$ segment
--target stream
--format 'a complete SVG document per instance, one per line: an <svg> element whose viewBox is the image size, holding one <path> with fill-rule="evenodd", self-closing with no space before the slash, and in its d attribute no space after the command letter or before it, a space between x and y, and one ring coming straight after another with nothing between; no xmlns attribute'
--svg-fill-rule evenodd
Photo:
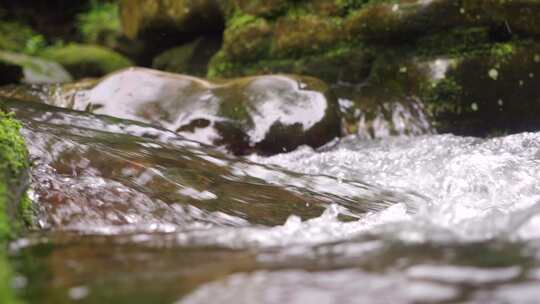
<svg viewBox="0 0 540 304"><path fill-rule="evenodd" d="M448 303L537 303L540 293L540 133L523 133L484 139L449 135L385 136L369 139L364 136L349 136L316 149L303 146L292 152L270 156L235 157L200 143L188 140L168 130L133 121L59 108L43 104L5 101L21 122L31 157L31 196L37 207L36 229L10 244L10 253L16 275L13 283L19 294L30 303L58 304L69 303Z"/></svg>

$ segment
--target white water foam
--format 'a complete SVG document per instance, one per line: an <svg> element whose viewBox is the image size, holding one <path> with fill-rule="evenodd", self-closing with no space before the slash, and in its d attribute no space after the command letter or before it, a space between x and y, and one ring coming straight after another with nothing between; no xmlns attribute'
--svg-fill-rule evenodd
<svg viewBox="0 0 540 304"><path fill-rule="evenodd" d="M347 180L367 182L383 189L407 193L411 192L418 193L428 198L428 203L413 216L408 219L410 232L421 234L417 236L422 239L431 239L441 235L432 233L438 229L447 231L458 241L475 241L501 237L531 239L540 237L540 170L540 133L523 133L519 134L486 140L448 135L425 136L410 138L388 138L383 140L361 141L351 137L343 140L335 146L318 151L305 147L293 152L267 158L256 156L249 157L252 161L279 166L305 174L324 174ZM406 232L402 222L399 231Z"/></svg>

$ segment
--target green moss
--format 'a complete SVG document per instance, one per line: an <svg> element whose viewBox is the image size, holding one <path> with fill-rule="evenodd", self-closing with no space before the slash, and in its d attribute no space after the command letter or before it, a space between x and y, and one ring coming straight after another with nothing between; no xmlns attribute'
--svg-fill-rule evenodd
<svg viewBox="0 0 540 304"><path fill-rule="evenodd" d="M237 98L235 99L231 99L229 103L221 103L219 110L219 115L230 119L236 122L249 123L250 118L249 113L246 106L241 98Z"/></svg>
<svg viewBox="0 0 540 304"><path fill-rule="evenodd" d="M21 199L19 205L18 211L19 219L18 224L23 227L18 227L19 229L27 227L35 227L35 213L33 201L30 198L26 192Z"/></svg>
<svg viewBox="0 0 540 304"><path fill-rule="evenodd" d="M332 47L345 40L342 25L342 19L333 17L321 18L318 15L308 14L297 17L288 17L280 19L276 23L272 48L271 53L272 57L278 57L289 58L300 57L305 54L318 53Z"/></svg>
<svg viewBox="0 0 540 304"><path fill-rule="evenodd" d="M25 171L28 167L28 155L24 141L19 132L20 124L14 120L11 116L0 111L0 242L7 239L12 235L8 219L8 213L10 206L13 206L13 200L18 199L13 189L20 187L20 177L25 174Z"/></svg>
<svg viewBox="0 0 540 304"><path fill-rule="evenodd" d="M11 271L6 256L5 249L6 243L13 235L12 227L9 216L10 210L18 198L16 189L21 189L21 179L28 167L28 155L24 141L19 132L20 124L11 117L0 110L0 303L6 303L8 304L19 303L15 296L11 287Z"/></svg>
<svg viewBox="0 0 540 304"><path fill-rule="evenodd" d="M123 56L111 50L99 46L79 44L71 44L61 47L54 47L47 49L41 53L43 57L57 62L64 66L75 78L93 77L99 77L123 68L134 66L131 61Z"/></svg>
<svg viewBox="0 0 540 304"><path fill-rule="evenodd" d="M209 69L207 77L212 79L219 78L226 78L240 76L248 76L266 74L284 73L291 74L306 75L315 77L332 82L339 80L359 83L367 78L374 55L373 50L359 45L344 43L338 43L335 47L329 49L324 52L308 55L304 55L299 58L281 58L269 59L263 58L259 60L250 62L237 62L229 60L222 52L213 57L209 65Z"/></svg>
<svg viewBox="0 0 540 304"><path fill-rule="evenodd" d="M234 24L229 26L225 31L222 49L226 57L235 61L254 61L268 56L271 43L273 29L271 24L262 18L253 18L247 15L238 16L239 21L233 22Z"/></svg>

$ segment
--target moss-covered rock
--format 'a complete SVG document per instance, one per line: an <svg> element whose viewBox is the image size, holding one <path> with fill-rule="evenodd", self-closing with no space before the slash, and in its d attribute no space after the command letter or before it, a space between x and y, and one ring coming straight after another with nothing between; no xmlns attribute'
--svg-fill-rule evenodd
<svg viewBox="0 0 540 304"><path fill-rule="evenodd" d="M209 73L210 77L256 74L258 63L264 60L265 64L291 67L287 71L291 72L310 56L319 57L338 48L357 49L351 54L357 54L361 51L384 49L390 46L399 48L414 43L419 39L425 39L431 36L451 36L456 32L479 28L487 28L492 44L515 36L524 37L536 37L540 28L536 16L540 5L534 0L508 1L487 0L483 1L460 1L438 0L431 1L411 0L365 0L341 1L290 1L286 4L277 5L272 14L266 14L243 8L240 4L229 5L226 34L222 50L212 62ZM256 29L256 25L264 25L264 33L259 31L255 40L249 35L239 35ZM309 67L303 67L307 74L320 77L317 71L311 71ZM254 2L251 6L255 8L261 5ZM251 47L242 49L244 43ZM340 72L338 67L333 67L336 71ZM341 54L345 60L347 55Z"/></svg>
<svg viewBox="0 0 540 304"><path fill-rule="evenodd" d="M23 69L23 77L19 80L22 82L31 84L52 83L60 83L67 82L72 80L71 75L60 65L58 63L40 58L30 56L6 51L0 51L0 63L11 66L17 66Z"/></svg>
<svg viewBox="0 0 540 304"><path fill-rule="evenodd" d="M191 23L185 23L185 19L210 13L225 17L222 48L210 63L208 76L213 78L261 74L269 71L284 72L301 72L318 78L326 75L349 75L346 65L334 65L321 71L314 61L331 57L331 62L356 62L360 53L376 53L389 47L401 47L432 36L448 35L451 39L455 32L479 28L486 28L492 44L515 37L536 37L540 31L537 15L540 6L536 0L503 1L495 0L468 1L435 0L431 1L415 0L340 0L332 1L318 0L314 1L260 0L252 1L236 0L218 1L220 5L216 6L214 1L206 0L195 4L182 1L173 3L142 1L132 1L123 8L126 23L133 22L131 36L160 25L163 32L187 33L204 35L204 31L194 32ZM221 18L216 18L212 23L218 29ZM179 11L186 8L185 13ZM351 79L358 79L357 75Z"/></svg>
<svg viewBox="0 0 540 304"><path fill-rule="evenodd" d="M344 25L350 9L364 6L365 0L354 4L346 1L256 1L248 3L230 0L225 13L227 19L222 48L211 61L209 66L208 77L213 78L255 75L269 73L286 73L303 74L331 81L363 81L371 59L372 48L355 39L351 39L345 29ZM268 7L267 13L261 8Z"/></svg>
<svg viewBox="0 0 540 304"><path fill-rule="evenodd" d="M333 18L329 17L325 18L312 14L308 14L302 16L281 18L276 22L274 42L272 48L272 55L279 58L293 55L299 55L319 52L321 49L324 50L344 40L343 26L340 18Z"/></svg>
<svg viewBox="0 0 540 304"><path fill-rule="evenodd" d="M243 62L255 61L259 58L268 57L272 41L273 26L265 19L249 15L243 15L231 20L230 25L224 33L222 50L225 57L231 60Z"/></svg>
<svg viewBox="0 0 540 304"><path fill-rule="evenodd" d="M411 41L420 36L448 29L454 27L461 27L468 26L469 20L463 12L460 1L436 0L431 1L405 0L400 1L379 1L365 6L358 10L354 11L346 18L345 25L346 30L351 39L363 39L393 42Z"/></svg>
<svg viewBox="0 0 540 304"><path fill-rule="evenodd" d="M540 93L535 84L536 75L540 75L540 45L531 41L519 41L507 43L481 43L481 38L471 45L455 45L456 49L435 49L430 52L421 53L414 49L382 52L374 63L367 82L360 86L347 90L340 89L336 94L341 97L344 122L343 126L345 133L369 133L376 138L376 124L383 122L391 126L379 128L390 134L417 134L430 129L429 124L433 125L438 132L478 136L540 130L540 124L537 118L540 113ZM399 124L406 127L401 131L394 126ZM433 43L429 39L424 43Z"/></svg>
<svg viewBox="0 0 540 304"><path fill-rule="evenodd" d="M421 91L424 99L434 115L438 124L438 129L442 132L452 132L458 134L486 136L484 135L540 130L540 124L538 118L540 111L540 91L537 86L537 77L540 77L540 45L532 42L496 44L487 49L440 61L445 68L439 72L444 76L429 82Z"/></svg>
<svg viewBox="0 0 540 304"><path fill-rule="evenodd" d="M186 74L203 77L207 74L208 64L217 51L221 48L221 40L219 36L210 36L206 37L202 37L190 43L167 50L153 59L152 68L174 73Z"/></svg>
<svg viewBox="0 0 540 304"><path fill-rule="evenodd" d="M96 77L100 77L107 74L134 65L131 61L123 56L111 50L99 46L78 44L71 44L61 47L54 47L44 50L40 55L45 58L55 61L63 65L75 78Z"/></svg>
<svg viewBox="0 0 540 304"><path fill-rule="evenodd" d="M379 138L400 135L418 135L432 132L432 120L426 111L418 93L419 83L427 82L431 75L430 69L416 62L415 58L411 58L407 53L390 52L382 52L373 63L373 67L366 81L360 85L348 84L338 84L333 87L334 92L339 98L342 117L342 131L346 134L355 134L367 138Z"/></svg>
<svg viewBox="0 0 540 304"><path fill-rule="evenodd" d="M470 19L477 23L487 24L498 28L511 34L516 34L524 36L536 36L540 35L540 21L538 17L540 13L540 3L536 0L513 0L509 1L493 0L462 0L462 12Z"/></svg>
<svg viewBox="0 0 540 304"><path fill-rule="evenodd" d="M365 80L369 74L375 55L372 50L351 46L338 46L320 54L305 55L300 58L265 59L254 62L243 63L233 62L226 58L222 51L218 52L211 60L207 76L212 79L221 78L230 78L238 76L246 76L262 74L278 74L282 73L315 76L325 81L332 83L343 81L359 83Z"/></svg>

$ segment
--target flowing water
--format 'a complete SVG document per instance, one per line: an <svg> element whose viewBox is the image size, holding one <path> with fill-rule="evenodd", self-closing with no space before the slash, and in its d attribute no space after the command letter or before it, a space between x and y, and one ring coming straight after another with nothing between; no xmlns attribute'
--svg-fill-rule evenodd
<svg viewBox="0 0 540 304"><path fill-rule="evenodd" d="M540 296L540 175L540 133L525 133L487 139L460 137L449 135L429 135L374 138L348 137L315 150L304 146L290 153L269 157L253 156L238 158L182 138L172 132L136 122L14 101L6 103L21 121L32 159L32 195L38 214L35 229L11 244L11 255L17 275L13 285L29 303L432 303L537 303Z"/></svg>

